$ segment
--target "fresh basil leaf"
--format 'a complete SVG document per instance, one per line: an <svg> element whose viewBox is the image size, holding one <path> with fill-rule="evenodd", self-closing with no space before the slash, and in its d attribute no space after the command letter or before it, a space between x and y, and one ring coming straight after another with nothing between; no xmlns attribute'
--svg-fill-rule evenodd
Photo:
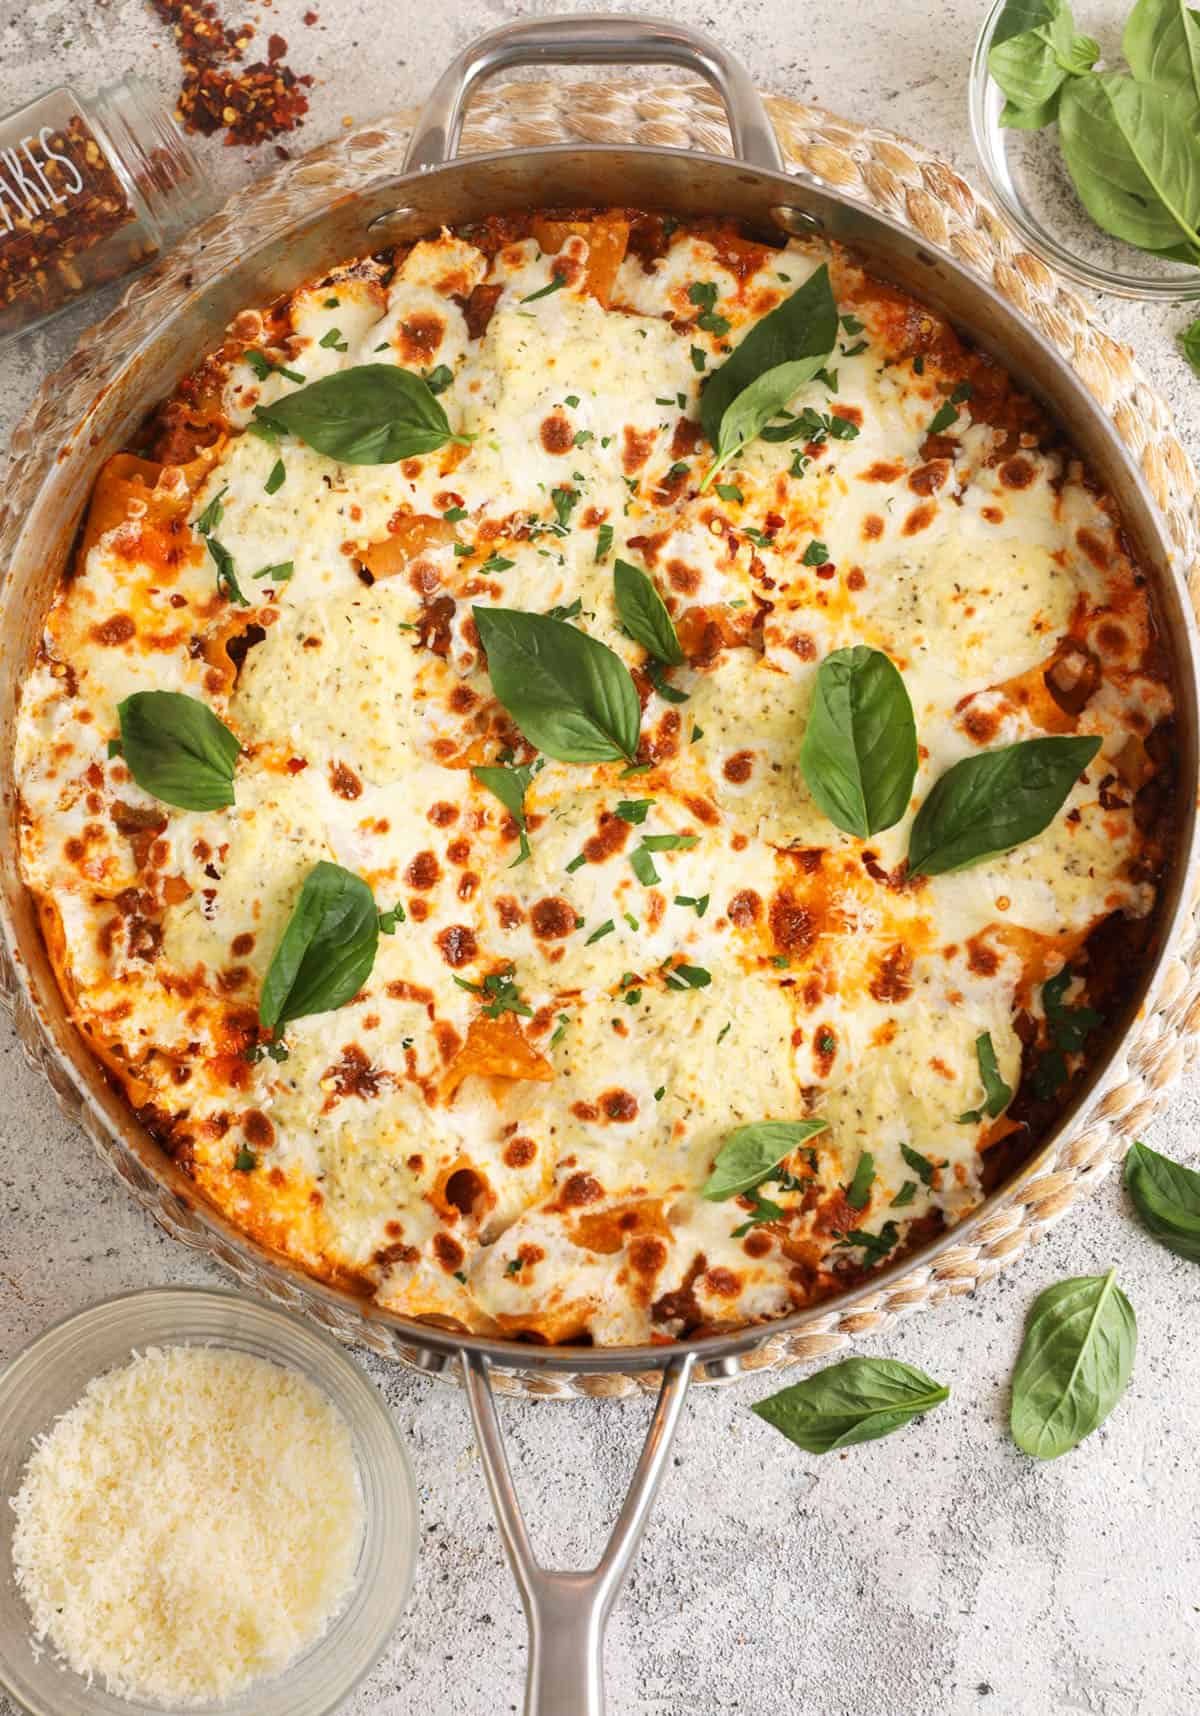
<svg viewBox="0 0 1200 1716"><path fill-rule="evenodd" d="M1200 259L1200 164L1176 91L1137 81L1112 72L1090 73L1067 82L1059 104L1059 137L1065 162L1078 194L1089 214L1103 230L1140 248L1158 252L1182 252L1191 260Z"/></svg>
<svg viewBox="0 0 1200 1716"><path fill-rule="evenodd" d="M594 561L599 562L604 560L612 547L614 532L612 524L602 523L598 529Z"/></svg>
<svg viewBox="0 0 1200 1716"><path fill-rule="evenodd" d="M232 555L212 534L205 536L206 547L216 567L216 582L218 592L237 605L247 606L251 605L241 588Z"/></svg>
<svg viewBox="0 0 1200 1716"><path fill-rule="evenodd" d="M1171 90L1194 107L1200 103L1200 18L1181 0L1138 0L1125 24L1122 41L1124 55L1135 78L1140 82L1154 84Z"/></svg>
<svg viewBox="0 0 1200 1716"><path fill-rule="evenodd" d="M640 727L640 702L629 670L614 652L570 623L518 610L474 606L472 611L486 654L494 693L530 743L559 761L590 763L635 757Z"/></svg>
<svg viewBox="0 0 1200 1716"><path fill-rule="evenodd" d="M704 492L722 467L745 445L756 438L764 427L785 408L799 389L814 377L822 366L822 358L809 357L780 365L763 373L742 390L724 412L716 445L716 457L700 486L700 493Z"/></svg>
<svg viewBox="0 0 1200 1716"><path fill-rule="evenodd" d="M937 779L921 807L910 832L908 873L932 876L957 870L1006 852L1041 833L1061 810L1075 782L1100 749L1101 739L1091 736L1041 737L964 758Z"/></svg>
<svg viewBox="0 0 1200 1716"><path fill-rule="evenodd" d="M644 886L655 886L661 880L651 854L640 844L630 855L630 865L638 881Z"/></svg>
<svg viewBox="0 0 1200 1716"><path fill-rule="evenodd" d="M764 1181L785 1157L811 1137L827 1128L827 1121L815 1118L791 1122L767 1121L747 1124L734 1130L725 1140L717 1156L711 1173L701 1188L701 1196L710 1201L720 1201L753 1189Z"/></svg>
<svg viewBox="0 0 1200 1716"><path fill-rule="evenodd" d="M474 778L497 797L516 822L520 837L520 847L518 856L510 867L515 867L530 857L524 801L526 792L532 779L542 766L540 760L527 765L515 766L474 766L471 771Z"/></svg>
<svg viewBox="0 0 1200 1716"><path fill-rule="evenodd" d="M320 861L309 871L270 964L260 996L259 1017L262 1028L273 1031L290 1020L335 1009L351 1000L369 977L375 961L379 935L379 918L372 891L361 878L333 862Z"/></svg>
<svg viewBox="0 0 1200 1716"><path fill-rule="evenodd" d="M390 463L437 450L448 442L466 444L469 437L452 433L446 414L426 382L412 372L392 365L373 363L349 367L281 397L261 412L271 424L292 434L316 450L347 465L370 465Z"/></svg>
<svg viewBox="0 0 1200 1716"><path fill-rule="evenodd" d="M1068 965L1054 977L1047 980L1042 986L1042 1000L1048 1026L1056 1048L1067 1053L1081 1053L1085 1048L1087 1036L1103 1022L1100 1014L1088 1006L1070 1007L1065 1004L1064 995L1074 978L1071 969Z"/></svg>
<svg viewBox="0 0 1200 1716"><path fill-rule="evenodd" d="M912 1203L918 1190L918 1183L913 1180L906 1180L897 1193L890 1201L890 1207L906 1207Z"/></svg>
<svg viewBox="0 0 1200 1716"><path fill-rule="evenodd" d="M1124 1171L1125 1182L1143 1223L1149 1232L1175 1253L1190 1260L1200 1262L1200 1174L1171 1160L1138 1141L1133 1144L1126 1157Z"/></svg>
<svg viewBox="0 0 1200 1716"><path fill-rule="evenodd" d="M919 1370L899 1361L868 1357L857 1357L840 1361L752 1406L751 1410L808 1453L823 1454L884 1437L947 1400L951 1392Z"/></svg>
<svg viewBox="0 0 1200 1716"><path fill-rule="evenodd" d="M664 971L664 982L667 988L677 991L703 989L711 985L712 979L711 973L705 968L681 962Z"/></svg>
<svg viewBox="0 0 1200 1716"><path fill-rule="evenodd" d="M1195 374L1200 375L1200 318L1197 318L1178 335L1178 342L1187 361Z"/></svg>
<svg viewBox="0 0 1200 1716"><path fill-rule="evenodd" d="M703 386L699 412L704 433L715 450L720 449L725 414L738 396L767 373L800 360L816 359L804 380L812 378L832 351L837 338L838 318L827 266L823 265L799 288L754 325L726 362L714 371ZM785 404L795 387L783 395Z"/></svg>
<svg viewBox="0 0 1200 1716"><path fill-rule="evenodd" d="M264 485L264 492L268 495L273 495L282 487L286 479L286 467L282 459L277 459Z"/></svg>
<svg viewBox="0 0 1200 1716"><path fill-rule="evenodd" d="M1057 118L1061 89L1056 89L1053 95L1045 102L1036 107L1022 108L1007 100L1001 111L999 122L1002 128L1037 130L1055 122Z"/></svg>
<svg viewBox="0 0 1200 1716"><path fill-rule="evenodd" d="M1052 1459L1065 1454L1103 1423L1125 1390L1133 1367L1137 1334L1135 1313L1110 1270L1107 1275L1069 1279L1047 1289L1034 1301L1014 1374L1010 1421L1013 1438L1023 1451L1039 1459Z"/></svg>
<svg viewBox="0 0 1200 1716"><path fill-rule="evenodd" d="M852 1229L836 1241L839 1248L860 1248L865 1252L864 1263L873 1264L883 1260L895 1247L899 1239L899 1230L896 1222L885 1221L878 1235L868 1230Z"/></svg>
<svg viewBox="0 0 1200 1716"><path fill-rule="evenodd" d="M618 557L614 564L614 591L618 615L625 631L655 659L671 666L683 665L685 659L672 619L653 582L643 570Z"/></svg>
<svg viewBox="0 0 1200 1716"><path fill-rule="evenodd" d="M205 811L219 809L234 803L234 769L241 745L235 735L204 703L188 695L169 691L136 692L117 705L121 734L121 752L136 784L161 802L186 810Z"/></svg>
<svg viewBox="0 0 1200 1716"><path fill-rule="evenodd" d="M912 706L901 675L888 656L863 644L827 655L818 671L812 706L800 753L801 769L812 796L824 814L843 831L864 839L894 825L907 811L918 766L918 749Z"/></svg>
<svg viewBox="0 0 1200 1716"><path fill-rule="evenodd" d="M209 501L193 522L193 528L199 534L207 536L220 527L224 512L223 499L229 490L226 483Z"/></svg>
<svg viewBox="0 0 1200 1716"><path fill-rule="evenodd" d="M1014 1092L1000 1074L994 1046L990 1032L983 1032L976 1039L975 1048L980 1077L985 1089L985 1101L983 1105L958 1117L961 1124L977 1124L985 1115L990 1118L997 1118L1012 1100Z"/></svg>
<svg viewBox="0 0 1200 1716"><path fill-rule="evenodd" d="M989 72L1014 107L1024 110L1038 109L1052 100L1067 76L1085 72L1099 55L1099 47L1092 39L1077 35L1069 8L1062 0L1023 0L1015 7L1007 7L995 31L988 61ZM1010 28L1019 21L1022 26L1019 30Z"/></svg>

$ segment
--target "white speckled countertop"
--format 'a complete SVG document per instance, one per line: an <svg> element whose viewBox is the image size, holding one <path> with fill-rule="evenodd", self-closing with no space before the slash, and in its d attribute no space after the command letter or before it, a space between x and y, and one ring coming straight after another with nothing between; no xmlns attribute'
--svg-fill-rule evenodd
<svg viewBox="0 0 1200 1716"><path fill-rule="evenodd" d="M657 1511L608 1635L612 1716L724 1716L1194 1716L1200 1704L1195 1628L1200 1607L1200 1466L1193 1451L1200 1412L1200 1270L1155 1246L1135 1225L1115 1176L1066 1218L1040 1250L976 1295L921 1314L862 1349L907 1359L953 1387L952 1400L921 1425L869 1447L818 1460L798 1452L746 1410L776 1385L765 1379L692 1393ZM423 1538L414 1601L389 1653L344 1716L490 1716L521 1708L524 1625L498 1541L462 1395L367 1359L408 1441L420 1490ZM63 1312L119 1290L171 1282L228 1285L227 1277L162 1236L66 1122L0 1020L0 1361ZM744 58L759 85L907 132L970 175L974 172L966 115L966 65L983 8L973 0L807 0L728 0L724 8L659 0L655 9L712 31ZM224 14L287 37L293 69L316 75L309 122L291 143L303 150L376 113L419 103L437 69L472 35L520 14L587 9L499 0L266 0ZM1115 1265L1139 1316L1140 1346L1132 1388L1105 1428L1068 1458L1043 1467L1021 1456L1006 1437L1007 1384L1026 1309L1039 1289L1058 1278ZM504 1406L513 1462L541 1554L553 1564L581 1567L597 1555L638 1449L649 1406L582 1402ZM177 64L166 32L140 0L0 0L0 109L68 78L87 91L133 67L172 94ZM1193 441L1200 428L1200 386L1172 348L1186 311L1106 302L1104 325L1132 344ZM66 357L80 328L108 303L93 304L0 353L0 435L7 435L43 375ZM1200 1073L1185 1081L1149 1141L1193 1163L1199 1157ZM232 189L266 167L270 150L225 149L214 139L200 145L213 177Z"/></svg>

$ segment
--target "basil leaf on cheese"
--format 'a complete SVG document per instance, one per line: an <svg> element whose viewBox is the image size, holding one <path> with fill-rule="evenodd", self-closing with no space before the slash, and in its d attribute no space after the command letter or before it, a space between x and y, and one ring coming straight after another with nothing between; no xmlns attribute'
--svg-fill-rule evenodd
<svg viewBox="0 0 1200 1716"><path fill-rule="evenodd" d="M350 465L384 464L434 451L449 442L466 444L470 438L452 432L446 414L426 382L414 373L392 365L373 363L349 367L280 397L267 407L258 407L255 414L277 429L284 430L323 454Z"/></svg>
<svg viewBox="0 0 1200 1716"><path fill-rule="evenodd" d="M997 1118L1012 1100L1014 1092L1000 1074L994 1046L990 1032L983 1032L977 1037L975 1045L978 1068L985 1092L985 1101L981 1106L958 1117L960 1123L978 1123L985 1115L990 1118Z"/></svg>
<svg viewBox="0 0 1200 1716"><path fill-rule="evenodd" d="M474 778L497 798L513 818L519 831L520 845L518 856L509 867L514 867L531 857L524 804L526 791L534 775L540 770L543 763L539 760L527 765L474 766L471 771Z"/></svg>
<svg viewBox="0 0 1200 1716"><path fill-rule="evenodd" d="M1136 1315L1111 1270L1104 1276L1067 1279L1043 1291L1033 1304L1014 1374L1010 1418L1011 1433L1019 1448L1038 1459L1054 1459L1071 1450L1105 1420L1123 1394L1132 1371L1137 1341Z"/></svg>
<svg viewBox="0 0 1200 1716"><path fill-rule="evenodd" d="M835 651L823 660L818 671L813 702L800 754L801 768L813 798L827 817L846 833L865 839L896 824L907 810L918 765L917 733L911 703L900 673L888 656L865 645Z"/></svg>
<svg viewBox="0 0 1200 1716"><path fill-rule="evenodd" d="M714 449L720 449L723 419L736 398L767 373L801 360L815 360L805 380L814 376L832 352L837 338L838 318L827 266L822 264L807 281L767 315L758 320L725 363L712 372L701 393L700 418L706 436Z"/></svg>
<svg viewBox="0 0 1200 1716"><path fill-rule="evenodd" d="M260 998L259 1017L263 1029L274 1031L292 1019L333 1010L352 999L372 972L378 946L379 917L371 889L360 877L332 862L320 861L309 871L268 970Z"/></svg>
<svg viewBox="0 0 1200 1716"><path fill-rule="evenodd" d="M167 691L135 692L118 705L122 755L137 785L160 801L181 809L200 811L221 809L234 803L234 770L240 747L238 739L204 703L189 695Z"/></svg>
<svg viewBox="0 0 1200 1716"><path fill-rule="evenodd" d="M768 370L751 382L727 407L722 417L716 445L717 456L700 485L700 493L704 492L722 467L749 442L755 439L770 421L783 411L800 387L812 380L823 366L824 356L796 360Z"/></svg>
<svg viewBox="0 0 1200 1716"><path fill-rule="evenodd" d="M1060 811L1077 779L1101 748L1099 736L1037 738L962 759L938 779L919 810L909 838L908 873L934 875L958 870L1003 853L1041 833Z"/></svg>
<svg viewBox="0 0 1200 1716"><path fill-rule="evenodd" d="M826 1129L828 1123L819 1117L791 1122L755 1122L735 1129L725 1140L716 1158L713 1169L701 1190L701 1196L710 1201L720 1201L753 1189L768 1177L780 1161L809 1138Z"/></svg>
<svg viewBox="0 0 1200 1716"><path fill-rule="evenodd" d="M586 763L635 758L640 727L640 703L629 669L611 649L569 623L543 615L509 609L474 606L472 612L486 655L494 693L530 743L558 761Z"/></svg>
<svg viewBox="0 0 1200 1716"><path fill-rule="evenodd" d="M884 1437L947 1400L951 1391L914 1367L895 1360L867 1357L856 1357L840 1361L752 1406L751 1410L808 1453L823 1454Z"/></svg>
<svg viewBox="0 0 1200 1716"><path fill-rule="evenodd" d="M622 625L628 634L658 661L671 666L683 665L685 659L672 619L652 580L643 570L618 557L614 564L614 591L617 610Z"/></svg>
<svg viewBox="0 0 1200 1716"><path fill-rule="evenodd" d="M1142 1221L1149 1232L1172 1251L1190 1260L1200 1262L1200 1174L1173 1161L1138 1141L1133 1144L1126 1157L1124 1171L1125 1182Z"/></svg>

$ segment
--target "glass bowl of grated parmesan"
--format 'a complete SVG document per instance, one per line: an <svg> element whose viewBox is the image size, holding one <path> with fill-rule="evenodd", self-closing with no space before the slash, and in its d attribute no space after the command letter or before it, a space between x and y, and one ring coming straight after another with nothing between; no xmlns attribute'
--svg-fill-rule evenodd
<svg viewBox="0 0 1200 1716"><path fill-rule="evenodd" d="M40 1336L0 1371L0 1687L33 1716L114 1716L187 1709L229 1716L329 1716L381 1657L409 1599L419 1524L410 1465L394 1424L378 1392L333 1340L290 1315L233 1293L180 1288L126 1294L73 1314Z"/></svg>

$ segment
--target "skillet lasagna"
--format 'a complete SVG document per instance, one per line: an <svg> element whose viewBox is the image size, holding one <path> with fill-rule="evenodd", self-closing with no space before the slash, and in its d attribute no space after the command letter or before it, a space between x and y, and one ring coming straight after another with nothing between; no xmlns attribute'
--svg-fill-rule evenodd
<svg viewBox="0 0 1200 1716"><path fill-rule="evenodd" d="M1169 809L1171 690L1147 592L1112 503L1034 405L942 321L832 248L626 211L562 211L489 223L355 261L232 324L222 345L99 476L79 548L24 686L18 749L24 870L72 1016L140 1117L209 1201L256 1241L400 1314L545 1342L641 1343L777 1317L855 1282L961 1219L1037 1140L1097 1051L1151 931ZM914 839L966 763L1050 739L1062 780L1042 824L915 864ZM864 778L895 739L889 825L832 815L815 726L817 700ZM747 396L797 293L832 292L832 344ZM821 689L832 659L885 674L890 699L874 735L850 678ZM210 808L166 784L185 765L228 782ZM1001 821L1033 789L1000 771L988 813ZM703 402L720 385L739 411L713 430ZM755 330L737 386L717 381Z"/></svg>

